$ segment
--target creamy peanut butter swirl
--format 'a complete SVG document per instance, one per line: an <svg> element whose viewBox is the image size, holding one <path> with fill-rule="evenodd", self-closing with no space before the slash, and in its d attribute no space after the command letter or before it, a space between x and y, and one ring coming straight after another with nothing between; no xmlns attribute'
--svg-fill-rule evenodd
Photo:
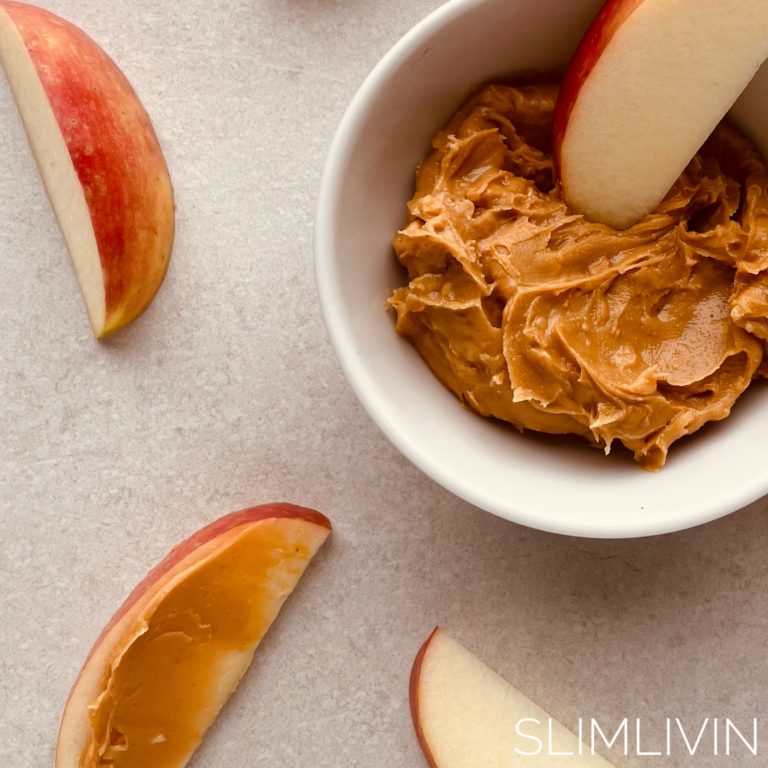
<svg viewBox="0 0 768 768"><path fill-rule="evenodd" d="M720 125L655 212L624 232L591 222L567 209L555 176L550 147L557 85L514 86L488 85L477 92L434 139L432 154L421 164L407 226L396 235L393 246L411 281L391 296L399 333L411 341L440 380L474 411L527 429L556 434L575 433L608 451L615 439L624 444L647 470L662 467L671 443L711 421L725 418L737 398L762 370L768 327L768 167L751 143L728 126Z"/></svg>

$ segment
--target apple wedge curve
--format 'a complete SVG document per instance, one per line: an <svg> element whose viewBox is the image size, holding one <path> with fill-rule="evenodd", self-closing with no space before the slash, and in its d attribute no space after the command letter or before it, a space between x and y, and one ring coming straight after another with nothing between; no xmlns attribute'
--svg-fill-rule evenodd
<svg viewBox="0 0 768 768"><path fill-rule="evenodd" d="M174 199L167 166L149 117L127 79L108 55L78 27L41 8L8 0L0 0L0 62L8 79L53 208L66 241L95 336L100 338L128 324L145 310L154 297L166 273L174 235Z"/></svg>
<svg viewBox="0 0 768 768"><path fill-rule="evenodd" d="M760 0L609 0L591 25L576 52L565 75L555 114L554 145L556 162L565 198L572 208L591 219L621 229L631 226L658 206L687 165L748 84L768 55L768 2Z"/></svg>
<svg viewBox="0 0 768 768"><path fill-rule="evenodd" d="M430 768L488 768L492 766L507 768L550 768L566 765L570 768L612 768L607 761L583 744L581 750L579 739L536 704L502 678L438 627L424 643L415 660L410 677L410 704L415 731Z"/></svg>
<svg viewBox="0 0 768 768"><path fill-rule="evenodd" d="M72 689L62 717L56 749L55 768L183 768L249 666L258 645L311 560L332 530L328 518L313 510L282 503L253 507L221 518L180 544L140 583L114 615L94 645Z"/></svg>

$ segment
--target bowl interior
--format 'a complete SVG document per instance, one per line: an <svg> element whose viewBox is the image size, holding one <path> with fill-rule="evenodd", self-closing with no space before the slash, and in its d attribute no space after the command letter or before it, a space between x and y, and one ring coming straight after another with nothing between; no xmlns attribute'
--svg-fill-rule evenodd
<svg viewBox="0 0 768 768"><path fill-rule="evenodd" d="M757 384L736 403L732 416L673 446L666 468L656 474L640 470L619 446L609 458L579 440L522 434L465 410L433 376L413 348L394 333L392 315L384 310L387 295L404 281L389 243L405 219L405 204L412 192L415 167L428 151L431 139L476 83L525 71L562 70L603 0L453 0L425 19L397 44L370 75L351 104L334 141L321 186L316 232L317 280L326 323L345 372L365 407L393 442L426 473L459 496L498 515L542 530L596 537L630 537L681 529L733 511L768 491L768 464L762 457L762 441L768 429L768 387ZM763 68L734 109L733 118L764 150L768 150L768 125L762 107L768 97L768 69Z"/></svg>

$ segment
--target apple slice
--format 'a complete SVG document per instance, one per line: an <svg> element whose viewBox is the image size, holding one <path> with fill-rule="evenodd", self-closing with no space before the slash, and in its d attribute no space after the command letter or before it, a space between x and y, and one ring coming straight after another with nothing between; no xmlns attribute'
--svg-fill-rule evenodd
<svg viewBox="0 0 768 768"><path fill-rule="evenodd" d="M573 734L444 632L438 627L423 645L413 665L410 681L410 704L415 731L430 768L487 768L491 766L545 768L562 764L574 768L611 768L609 763L585 745Z"/></svg>
<svg viewBox="0 0 768 768"><path fill-rule="evenodd" d="M55 768L182 768L251 663L253 653L311 560L332 529L328 520L318 512L289 504L269 504L234 513L207 526L175 548L132 592L97 639L69 696L60 727L56 751Z"/></svg>
<svg viewBox="0 0 768 768"><path fill-rule="evenodd" d="M768 3L764 0L743 0L733 3L716 0L609 0L591 25L576 52L565 75L556 110L554 136L555 158L567 203L590 219L624 229L654 210L768 56Z"/></svg>
<svg viewBox="0 0 768 768"><path fill-rule="evenodd" d="M7 0L0 0L0 62L7 76L57 219L67 242L95 337L105 336L135 319L150 304L166 273L174 232L174 200L166 164L148 115L122 72L100 47L78 27L40 8Z"/></svg>

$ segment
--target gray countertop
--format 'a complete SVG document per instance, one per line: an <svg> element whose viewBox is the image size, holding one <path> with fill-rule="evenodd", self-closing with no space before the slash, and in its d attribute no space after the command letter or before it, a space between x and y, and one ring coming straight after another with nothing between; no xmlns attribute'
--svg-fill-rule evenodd
<svg viewBox="0 0 768 768"><path fill-rule="evenodd" d="M617 542L569 539L524 529L469 506L427 479L392 447L362 410L342 375L322 324L314 283L311 231L319 178L331 137L348 101L382 53L439 0L251 0L247 2L48 0L47 7L82 26L111 53L139 92L154 122L169 164L177 198L177 238L168 278L148 313L104 344L93 341L61 235L48 205L8 89L0 80L0 202L0 328L2 332L0 524L0 765L11 768L51 766L57 725L69 687L100 629L132 587L177 541L224 512L281 499L318 508L333 520L336 531L262 645L251 670L191 764L196 767L381 768L424 765L411 728L406 691L411 660L433 626L438 623L570 726L582 715L604 719L727 716L743 724L763 715L768 729L768 523L765 500L704 528L653 539ZM710 757L689 759L615 758L618 767L752 765Z"/></svg>

